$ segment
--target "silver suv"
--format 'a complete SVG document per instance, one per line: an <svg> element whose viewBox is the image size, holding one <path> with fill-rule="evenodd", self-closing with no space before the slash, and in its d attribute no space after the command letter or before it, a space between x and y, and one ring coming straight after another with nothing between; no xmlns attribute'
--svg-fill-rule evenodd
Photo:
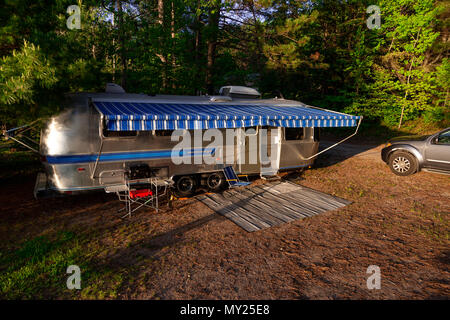
<svg viewBox="0 0 450 320"><path fill-rule="evenodd" d="M383 161L388 164L392 172L401 176L406 176L414 173L420 170L437 172L440 173L450 174L450 127L435 134L424 136L408 136L395 138L389 141L381 151L381 156Z"/></svg>

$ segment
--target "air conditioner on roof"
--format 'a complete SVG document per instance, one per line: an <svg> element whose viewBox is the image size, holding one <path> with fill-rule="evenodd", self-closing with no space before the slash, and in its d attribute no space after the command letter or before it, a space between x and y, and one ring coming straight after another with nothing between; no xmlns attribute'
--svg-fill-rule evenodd
<svg viewBox="0 0 450 320"><path fill-rule="evenodd" d="M108 93L126 93L124 89L121 86L114 83L107 83L106 85L105 92Z"/></svg>
<svg viewBox="0 0 450 320"><path fill-rule="evenodd" d="M256 89L248 87L242 86L225 86L220 88L219 93L220 95L224 96L228 96L238 98L249 98L256 99L261 97L261 95Z"/></svg>

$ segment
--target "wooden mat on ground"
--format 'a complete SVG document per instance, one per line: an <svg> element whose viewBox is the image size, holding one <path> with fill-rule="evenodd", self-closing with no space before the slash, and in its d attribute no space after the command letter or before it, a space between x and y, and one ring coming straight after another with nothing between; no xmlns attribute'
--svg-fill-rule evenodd
<svg viewBox="0 0 450 320"><path fill-rule="evenodd" d="M222 193L212 194L205 194L198 196L199 200L218 213L226 217L249 232L255 231L289 222L306 217L310 217L330 210L334 210L345 206L351 203L350 201L289 182L275 182L251 187L228 189Z"/></svg>

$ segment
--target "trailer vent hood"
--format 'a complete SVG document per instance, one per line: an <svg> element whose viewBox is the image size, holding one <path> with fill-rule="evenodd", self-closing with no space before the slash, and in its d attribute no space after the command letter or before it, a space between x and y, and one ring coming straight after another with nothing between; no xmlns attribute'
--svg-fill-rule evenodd
<svg viewBox="0 0 450 320"><path fill-rule="evenodd" d="M222 96L228 96L236 98L256 99L261 97L261 95L256 89L248 87L242 86L225 86L220 88L219 93Z"/></svg>

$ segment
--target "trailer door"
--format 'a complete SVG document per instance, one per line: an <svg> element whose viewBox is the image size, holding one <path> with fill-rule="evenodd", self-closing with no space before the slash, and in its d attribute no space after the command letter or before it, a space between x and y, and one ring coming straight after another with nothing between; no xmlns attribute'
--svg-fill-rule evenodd
<svg viewBox="0 0 450 320"><path fill-rule="evenodd" d="M260 168L261 176L267 176L276 175L280 167L281 145L281 127L271 127L265 126L261 128L259 135L260 142L259 144L260 148L259 152L260 158Z"/></svg>
<svg viewBox="0 0 450 320"><path fill-rule="evenodd" d="M260 171L259 153L258 152L259 141L258 128L256 127L241 128L238 137L238 142L239 148L237 148L237 153L241 152L240 157L237 158L238 168L239 172L245 174L259 173Z"/></svg>

